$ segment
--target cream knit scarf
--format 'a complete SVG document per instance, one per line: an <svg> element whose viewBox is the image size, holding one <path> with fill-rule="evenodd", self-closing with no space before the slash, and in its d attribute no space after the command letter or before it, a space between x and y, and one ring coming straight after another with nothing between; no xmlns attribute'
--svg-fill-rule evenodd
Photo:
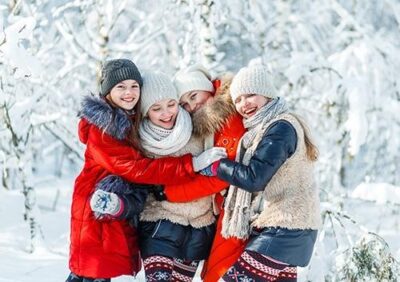
<svg viewBox="0 0 400 282"><path fill-rule="evenodd" d="M225 201L224 211L225 211L222 224L222 236L226 238L233 237L243 239L247 239L250 234L250 223L253 216L252 201L258 193L251 193L239 188L239 187L232 185L228 189L228 194ZM265 125L279 115L287 111L287 106L285 101L281 98L276 98L271 101L260 109L254 116L244 121L244 125L247 130L246 134L242 137L237 150L235 161L247 165L249 164L251 158L255 152L257 145L253 143L257 136L262 135L266 129Z"/></svg>
<svg viewBox="0 0 400 282"><path fill-rule="evenodd" d="M192 133L192 122L189 113L179 106L179 109L175 124L172 129L165 129L154 124L147 118L142 121L139 128L139 133L143 148L149 152L157 155L164 156L172 154L180 150L187 144L191 137Z"/></svg>

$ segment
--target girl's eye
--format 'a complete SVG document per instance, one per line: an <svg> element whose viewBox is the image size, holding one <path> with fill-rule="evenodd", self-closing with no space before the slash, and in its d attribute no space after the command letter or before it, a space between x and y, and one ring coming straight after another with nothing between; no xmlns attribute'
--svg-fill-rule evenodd
<svg viewBox="0 0 400 282"><path fill-rule="evenodd" d="M133 87L131 88L138 88L140 86L136 84L131 86Z"/></svg>
<svg viewBox="0 0 400 282"><path fill-rule="evenodd" d="M171 104L169 104L168 107L173 107L177 104L173 103Z"/></svg>
<svg viewBox="0 0 400 282"><path fill-rule="evenodd" d="M118 88L122 89L126 87L123 85L118 85L117 88Z"/></svg>
<svg viewBox="0 0 400 282"><path fill-rule="evenodd" d="M154 108L151 110L155 112L160 110L160 108Z"/></svg>
<svg viewBox="0 0 400 282"><path fill-rule="evenodd" d="M190 97L191 100L194 100L197 94L198 93L193 93Z"/></svg>

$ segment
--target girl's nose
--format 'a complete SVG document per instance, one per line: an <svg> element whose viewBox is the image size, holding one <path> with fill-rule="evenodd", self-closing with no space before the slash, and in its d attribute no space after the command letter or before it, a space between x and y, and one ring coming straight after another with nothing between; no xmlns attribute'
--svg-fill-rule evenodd
<svg viewBox="0 0 400 282"><path fill-rule="evenodd" d="M127 88L125 92L128 94L134 94L135 93L135 89L131 88Z"/></svg>
<svg viewBox="0 0 400 282"><path fill-rule="evenodd" d="M191 113L195 110L196 106L197 105L193 103L189 103L191 104L188 104L189 112L191 112Z"/></svg>

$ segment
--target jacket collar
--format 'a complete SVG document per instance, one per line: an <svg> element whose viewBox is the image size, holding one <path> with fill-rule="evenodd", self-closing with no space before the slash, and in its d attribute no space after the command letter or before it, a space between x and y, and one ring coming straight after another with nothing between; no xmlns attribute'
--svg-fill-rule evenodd
<svg viewBox="0 0 400 282"><path fill-rule="evenodd" d="M214 96L214 100L210 103L205 105L200 109L192 115L193 127L193 132L194 136L199 137L203 137L208 136L217 132L221 130L224 125L232 115L236 113L234 105L231 98L229 89L233 76L232 74L228 73L217 79L221 82L219 87L217 88Z"/></svg>
<svg viewBox="0 0 400 282"><path fill-rule="evenodd" d="M123 110L119 108L114 108L105 101L104 99L92 96L84 96L82 103L82 109L80 113L80 117L85 118L89 123L94 125L104 131L111 136L119 140L123 140L127 138L132 126L132 121L129 115Z"/></svg>

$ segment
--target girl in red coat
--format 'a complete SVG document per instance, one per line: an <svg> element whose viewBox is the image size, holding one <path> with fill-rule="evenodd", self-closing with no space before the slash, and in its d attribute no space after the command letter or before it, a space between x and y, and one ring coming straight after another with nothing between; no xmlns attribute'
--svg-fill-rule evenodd
<svg viewBox="0 0 400 282"><path fill-rule="evenodd" d="M177 73L174 79L174 83L178 91L180 98L180 103L185 109L191 113L193 124L193 134L204 139L206 148L214 146L222 147L226 148L229 159L234 160L240 138L244 134L245 130L242 122L242 118L236 111L229 92L232 76L228 74L222 76L213 81L207 69L199 65L193 65ZM229 187L228 183L221 181L211 186L206 184L214 178L197 178L185 185L166 185L164 191L168 201L175 202L186 202L206 196L210 195L214 195L215 211L216 214L220 213L217 224L216 233L212 246L210 254L203 270L203 279L207 282L216 282L229 268L239 257L245 246L245 241L237 238L232 238L226 239L221 236L222 219L223 215L222 203L224 198L225 189Z"/></svg>
<svg viewBox="0 0 400 282"><path fill-rule="evenodd" d="M119 59L106 62L102 70L100 97L85 97L81 113L82 118L79 124L79 138L86 146L84 167L75 182L71 211L70 259L69 264L71 272L66 281L71 282L110 281L110 278L122 275L134 275L140 270L141 264L139 255L136 229L127 221L122 220L114 221L97 221L90 207L90 198L96 186L104 186L115 185L123 189L130 186L129 182L149 184L171 184L189 182L195 175L195 171L201 170L212 162L221 158L224 153L219 149L211 149L194 158L189 154L176 158L169 157L157 159L149 159L142 156L138 139L138 127L140 120L140 89L142 85L142 77L134 63L125 59ZM143 201L143 197L139 194L138 201L139 206Z"/></svg>

